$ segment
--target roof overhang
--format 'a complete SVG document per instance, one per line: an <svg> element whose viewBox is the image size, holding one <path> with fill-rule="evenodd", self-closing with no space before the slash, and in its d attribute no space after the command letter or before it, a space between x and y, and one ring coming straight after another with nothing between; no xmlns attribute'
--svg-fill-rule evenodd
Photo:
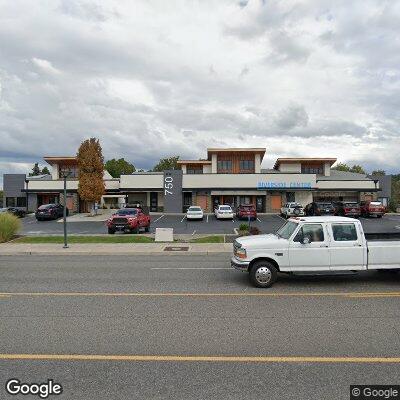
<svg viewBox="0 0 400 400"><path fill-rule="evenodd" d="M52 165L62 163L60 162L67 164L76 164L77 162L77 157L75 156L47 156L42 158L49 164Z"/></svg>
<svg viewBox="0 0 400 400"><path fill-rule="evenodd" d="M273 169L278 169L281 164L289 164L305 162L310 163L328 162L331 166L338 160L335 158L278 158L275 163Z"/></svg>
<svg viewBox="0 0 400 400"><path fill-rule="evenodd" d="M213 163L209 160L179 160L178 159L177 164L199 164L201 165L205 164L209 164Z"/></svg>

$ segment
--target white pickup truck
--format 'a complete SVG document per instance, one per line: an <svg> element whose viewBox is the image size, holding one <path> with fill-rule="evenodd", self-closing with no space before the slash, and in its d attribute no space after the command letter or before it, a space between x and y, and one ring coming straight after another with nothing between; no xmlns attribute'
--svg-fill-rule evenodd
<svg viewBox="0 0 400 400"><path fill-rule="evenodd" d="M256 236L247 236L236 239L234 243L234 254L230 261L233 268L243 271L248 272L251 283L257 287L268 288L277 280L277 272L302 272L338 271L391 270L400 269L400 241L375 239L367 241L360 221L352 218L329 216L313 217L290 218L276 233Z"/></svg>

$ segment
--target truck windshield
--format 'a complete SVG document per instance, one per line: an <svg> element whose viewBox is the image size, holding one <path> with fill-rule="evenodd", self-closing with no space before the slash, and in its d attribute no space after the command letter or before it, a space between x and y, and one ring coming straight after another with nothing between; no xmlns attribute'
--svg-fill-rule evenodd
<svg viewBox="0 0 400 400"><path fill-rule="evenodd" d="M296 229L298 224L294 222L291 221L287 221L276 233L276 235L284 239L289 239Z"/></svg>

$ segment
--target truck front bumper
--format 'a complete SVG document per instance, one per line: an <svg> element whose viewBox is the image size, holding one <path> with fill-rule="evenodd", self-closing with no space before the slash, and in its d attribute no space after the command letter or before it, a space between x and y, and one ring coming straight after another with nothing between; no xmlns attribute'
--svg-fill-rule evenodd
<svg viewBox="0 0 400 400"><path fill-rule="evenodd" d="M235 269L247 272L250 262L248 261L242 261L233 256L231 259L231 267L235 268Z"/></svg>

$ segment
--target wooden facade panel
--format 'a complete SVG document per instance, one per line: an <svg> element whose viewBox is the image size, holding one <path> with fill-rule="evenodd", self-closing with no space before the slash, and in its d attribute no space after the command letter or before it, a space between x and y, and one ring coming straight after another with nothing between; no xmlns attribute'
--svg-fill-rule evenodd
<svg viewBox="0 0 400 400"><path fill-rule="evenodd" d="M217 153L217 167L218 165L218 161L232 161L232 171L227 171L221 170L217 168L218 173L255 173L255 156L256 152L252 153L248 152L223 152L221 153ZM249 170L240 170L240 160L248 160L253 162L253 168Z"/></svg>

